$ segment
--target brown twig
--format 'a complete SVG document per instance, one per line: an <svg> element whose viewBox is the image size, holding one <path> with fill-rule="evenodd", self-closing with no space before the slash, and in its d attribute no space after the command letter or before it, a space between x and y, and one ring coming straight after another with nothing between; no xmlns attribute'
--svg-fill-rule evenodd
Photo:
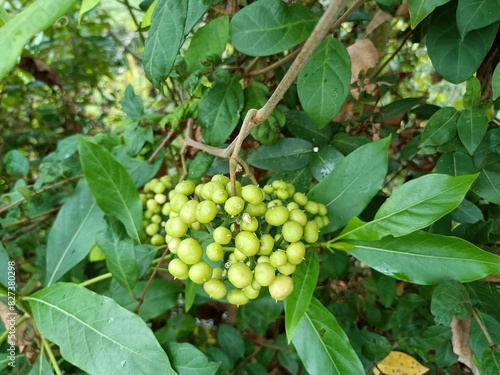
<svg viewBox="0 0 500 375"><path fill-rule="evenodd" d="M400 44L396 49L380 67L374 74L370 77L372 80L378 76L388 64L401 50L404 46L411 35L411 30L409 30L405 35L403 38L402 42Z"/></svg>
<svg viewBox="0 0 500 375"><path fill-rule="evenodd" d="M490 349L495 350L496 350L497 346L488 331L483 322L477 313L476 309L474 307L472 310L473 316L479 326L485 337L488 342Z"/></svg>
<svg viewBox="0 0 500 375"><path fill-rule="evenodd" d="M168 143L175 133L175 132L172 128L169 132L158 147L156 149L151 156L150 156L147 161L149 165L150 164L154 161L155 158L158 154L165 146Z"/></svg>
<svg viewBox="0 0 500 375"><path fill-rule="evenodd" d="M12 223L3 226L3 230L11 227L28 223L32 222L41 217L44 218L47 216L51 215L53 213L58 211L61 207L61 205L59 205L47 211L28 217L22 219Z"/></svg>

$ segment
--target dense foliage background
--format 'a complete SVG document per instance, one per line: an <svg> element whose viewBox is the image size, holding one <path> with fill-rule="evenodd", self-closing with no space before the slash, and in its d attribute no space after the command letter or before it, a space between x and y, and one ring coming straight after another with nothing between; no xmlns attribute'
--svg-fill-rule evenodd
<svg viewBox="0 0 500 375"><path fill-rule="evenodd" d="M500 132L499 3L495 0L425 0L333 1L340 14L330 19L328 36L319 38L315 27L330 1L98 0L5 0L0 3L0 196L0 352L0 371L22 374L84 373L177 374L360 374L365 373L500 374L500 258L497 244L500 239ZM284 301L275 301L263 287L258 297L239 307L210 298L199 284L174 279L168 271L168 262L176 257L163 240L152 240L147 227L153 221L145 201L146 184L156 177L174 185L185 179L199 184L218 174L228 175L238 162L237 179L245 185L256 181L261 187L281 179L327 208L328 221L293 274L294 290ZM268 117L245 138L247 112L263 107L282 81L290 83ZM315 37L320 43L297 75L288 81L285 75ZM214 266L225 267L226 258Z"/></svg>

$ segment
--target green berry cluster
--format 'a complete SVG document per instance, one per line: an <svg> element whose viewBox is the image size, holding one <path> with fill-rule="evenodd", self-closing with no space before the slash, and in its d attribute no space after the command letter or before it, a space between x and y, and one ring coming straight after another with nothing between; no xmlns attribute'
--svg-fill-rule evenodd
<svg viewBox="0 0 500 375"><path fill-rule="evenodd" d="M145 212L145 230L154 245L168 244L169 250L177 256L169 262L168 270L172 275L180 280L190 279L194 282L203 285L205 291L213 298L219 299L226 297L228 302L237 305L243 305L258 297L261 287L268 287L270 295L277 300L284 300L293 290L292 273L303 260L306 252L306 245L317 242L320 229L328 223L326 206L310 200L303 193L297 192L292 184L277 180L261 188L254 185L243 186L236 181L236 195L231 196L231 183L226 176L216 175L208 183L196 185L190 181L183 181L168 193L168 198L163 192L170 187L167 180L153 180L147 184L142 196ZM159 186L166 186L162 193Z"/></svg>

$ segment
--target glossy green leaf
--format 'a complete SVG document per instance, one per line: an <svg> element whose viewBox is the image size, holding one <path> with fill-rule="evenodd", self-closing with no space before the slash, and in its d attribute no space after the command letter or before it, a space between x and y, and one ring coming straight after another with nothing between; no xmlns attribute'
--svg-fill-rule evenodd
<svg viewBox="0 0 500 375"><path fill-rule="evenodd" d="M354 375L361 375L365 373L362 364L351 346L346 335L337 322L335 318L317 299L313 297L295 332L293 339L293 343L302 362L308 373L313 374L318 374L341 375L347 374Z"/></svg>
<svg viewBox="0 0 500 375"><path fill-rule="evenodd" d="M500 349L496 348L498 349L493 350L488 348L483 354L481 358L481 362L482 374L487 375L494 375L500 373Z"/></svg>
<svg viewBox="0 0 500 375"><path fill-rule="evenodd" d="M138 119L142 116L144 112L144 108L143 103L141 97L135 94L133 87L129 84L126 89L123 98L120 103L121 103L124 112L129 116L134 119Z"/></svg>
<svg viewBox="0 0 500 375"><path fill-rule="evenodd" d="M488 126L488 120L484 111L478 108L474 108L462 111L458 118L457 125L457 129L459 137L468 152L472 155L483 139L486 133Z"/></svg>
<svg viewBox="0 0 500 375"><path fill-rule="evenodd" d="M2 57L0 60L0 79L6 76L15 65L25 46L36 34L52 26L54 22L69 11L77 1L75 0L38 0L23 10L1 28L0 39L0 51L2 51Z"/></svg>
<svg viewBox="0 0 500 375"><path fill-rule="evenodd" d="M475 204L468 200L464 199L460 204L455 210L451 212L451 216L453 220L459 223L474 223L484 219L482 211Z"/></svg>
<svg viewBox="0 0 500 375"><path fill-rule="evenodd" d="M500 64L497 64L492 77L492 87L493 93L492 100L496 100L500 95Z"/></svg>
<svg viewBox="0 0 500 375"><path fill-rule="evenodd" d="M213 146L219 146L226 142L238 123L244 102L243 89L242 89L237 76L230 77L227 73L221 81L217 82L208 90L204 92L199 102L198 119L202 128L202 135L205 142Z"/></svg>
<svg viewBox="0 0 500 375"><path fill-rule="evenodd" d="M394 190L392 194L377 211L374 220L350 230L348 228L338 237L343 239L372 240L377 240L389 235L397 237L406 235L430 225L443 216L457 208L478 175L453 176L438 174L429 174L408 182Z"/></svg>
<svg viewBox="0 0 500 375"><path fill-rule="evenodd" d="M185 289L185 299L184 297L186 311L189 311L193 305L197 293L200 285L193 282L189 279L186 280Z"/></svg>
<svg viewBox="0 0 500 375"><path fill-rule="evenodd" d="M381 108L381 112L384 120L389 120L395 117L403 114L409 111L414 107L419 104L425 101L426 97L415 97L413 98L406 98L400 99L386 105Z"/></svg>
<svg viewBox="0 0 500 375"><path fill-rule="evenodd" d="M149 374L175 374L165 353L158 343L151 330L138 316L128 311L117 304L110 298L99 295L76 284L59 283L25 298L29 303L32 310L32 316L41 335L57 345L64 359L88 373L97 374L116 374L120 373Z"/></svg>
<svg viewBox="0 0 500 375"><path fill-rule="evenodd" d="M158 278L154 278L148 287L147 292L141 305L138 314L145 322L158 317L175 307L178 301L178 297L182 290L175 282ZM106 295L112 298L120 305L131 312L134 312L139 302L132 296L131 291L121 285L117 281L113 280L110 285L109 291ZM145 289L148 282L145 280L139 280L133 289L134 296L141 296Z"/></svg>
<svg viewBox="0 0 500 375"><path fill-rule="evenodd" d="M179 1L175 0L159 0L154 9L151 21L151 25L146 40L144 48L143 61L144 70L147 78L157 89L163 92L162 82L169 76L174 64L179 51L184 42L185 38L197 22L210 7L210 2L202 0Z"/></svg>
<svg viewBox="0 0 500 375"><path fill-rule="evenodd" d="M478 195L491 203L500 204L500 172L493 169L484 168L480 170L479 176L476 181L471 190Z"/></svg>
<svg viewBox="0 0 500 375"><path fill-rule="evenodd" d="M309 167L312 173L316 180L320 181L330 173L335 167L344 157L338 150L329 145L325 145L320 147L318 151L314 153L310 163L309 162Z"/></svg>
<svg viewBox="0 0 500 375"><path fill-rule="evenodd" d="M196 31L184 56L187 66L188 72L192 73L198 70L205 71L212 69L212 66L208 63L216 57L220 58L225 49L229 34L229 20L228 16L221 16L212 20L207 24Z"/></svg>
<svg viewBox="0 0 500 375"><path fill-rule="evenodd" d="M302 70L301 70L297 79L297 87L300 100L305 111L314 123L320 128L326 126L339 112L342 107L350 88L351 72L351 61L348 52L341 42L336 39L330 38L326 38L320 44Z"/></svg>
<svg viewBox="0 0 500 375"><path fill-rule="evenodd" d="M455 22L456 8L456 2L452 2L436 10L430 20L427 36L427 48L429 56L437 72L447 80L453 83L460 83L471 77L479 67L492 44L496 35L498 29L499 23L497 22L481 29L470 31L463 39L460 33Z"/></svg>
<svg viewBox="0 0 500 375"><path fill-rule="evenodd" d="M432 234L425 232L416 232L408 235L396 238L389 236L377 241L350 241L355 247L348 252L361 261L380 272L392 277L417 284L435 284L441 281L449 279L464 282L476 280L491 274L498 274L500 270L500 257L484 251L469 242L455 237Z"/></svg>
<svg viewBox="0 0 500 375"><path fill-rule="evenodd" d="M347 155L351 153L357 149L372 142L369 138L362 136L351 136L343 132L334 135L332 140L331 145L345 155Z"/></svg>
<svg viewBox="0 0 500 375"><path fill-rule="evenodd" d="M162 149L156 156L154 160L151 164L146 160L141 160L137 157L131 157L124 146L119 146L114 149L115 153L114 155L119 162L123 165L130 174L135 186L139 188L143 186L155 176L159 170L163 162L165 154L165 150Z"/></svg>
<svg viewBox="0 0 500 375"><path fill-rule="evenodd" d="M447 280L438 284L433 291L431 303L431 311L437 324L448 325L451 323L453 317L464 319L472 315L472 306L466 287L459 282L452 280Z"/></svg>
<svg viewBox="0 0 500 375"><path fill-rule="evenodd" d="M289 6L280 0L260 0L249 5L241 10L232 18L230 28L230 35L232 44L240 51L245 54L253 56L266 56L278 53L286 50L302 42L310 35L317 21L317 16L309 9L301 5L296 3Z"/></svg>
<svg viewBox="0 0 500 375"><path fill-rule="evenodd" d="M237 317L238 327L242 331L250 327L257 335L265 335L268 330L270 325L283 314L283 301L277 301L271 297L268 292L263 290L258 298L247 304L238 307Z"/></svg>
<svg viewBox="0 0 500 375"><path fill-rule="evenodd" d="M240 333L233 327L229 325L225 324L221 324L217 330L217 340L219 345L229 357L235 360L243 357L245 349L243 339Z"/></svg>
<svg viewBox="0 0 500 375"><path fill-rule="evenodd" d="M29 170L30 164L28 158L18 150L14 149L7 152L3 158L3 161L6 167L6 172L11 176L19 177L27 174Z"/></svg>
<svg viewBox="0 0 500 375"><path fill-rule="evenodd" d="M139 277L134 245L132 239L127 235L122 223L113 217L105 216L106 225L97 237L97 243L106 256L106 263L108 269L121 285L129 290L133 289L138 278Z"/></svg>
<svg viewBox="0 0 500 375"><path fill-rule="evenodd" d="M433 114L426 125L422 134L419 147L430 146L439 146L449 141L455 137L457 133L456 125L458 120L458 113L453 107L444 107Z"/></svg>
<svg viewBox="0 0 500 375"><path fill-rule="evenodd" d="M408 0L408 9L410 14L411 24L412 30L423 20L430 14L432 13L435 8L446 3L451 0Z"/></svg>
<svg viewBox="0 0 500 375"><path fill-rule="evenodd" d="M364 145L351 153L338 163L330 174L329 174L309 192L308 197L327 206L330 223L323 231L328 232L343 227L352 217L361 213L382 186L387 171L389 138L385 139Z"/></svg>
<svg viewBox="0 0 500 375"><path fill-rule="evenodd" d="M297 170L305 167L308 163L312 154L312 144L305 140L298 138L283 138L274 145L270 146L261 146L256 149L250 151L245 161L251 165L259 168L274 171L288 171Z"/></svg>
<svg viewBox="0 0 500 375"><path fill-rule="evenodd" d="M466 152L456 151L452 152L445 153L439 158L436 164L436 173L447 174L455 176L469 174L473 174L477 172L477 168L475 167L474 162L471 156Z"/></svg>
<svg viewBox="0 0 500 375"><path fill-rule="evenodd" d="M135 246L135 250L138 268L139 277L143 276L149 268L157 252L157 247L149 244L143 244Z"/></svg>
<svg viewBox="0 0 500 375"><path fill-rule="evenodd" d="M88 12L94 8L99 4L101 0L83 0L79 10L78 23L80 23L83 16Z"/></svg>
<svg viewBox="0 0 500 375"><path fill-rule="evenodd" d="M297 111L288 111L285 113L286 119L286 127L295 137L307 140L315 146L320 146L329 142L333 134L331 127L318 128L312 121L305 112Z"/></svg>
<svg viewBox="0 0 500 375"><path fill-rule="evenodd" d="M9 270L8 269L9 256L5 248L1 242L0 244L0 267L5 270ZM3 284L4 286L8 286L8 272L3 272L0 276L0 284Z"/></svg>
<svg viewBox="0 0 500 375"><path fill-rule="evenodd" d="M486 314L478 310L478 316L482 324L482 328L475 319L471 319L470 330L470 345L473 353L476 358L482 358L484 351L491 349L488 341L484 334L484 328L487 331L494 343L500 342L500 323L497 317L498 311L491 315Z"/></svg>
<svg viewBox="0 0 500 375"><path fill-rule="evenodd" d="M48 286L59 280L62 276L86 257L95 243L98 233L105 224L103 217L103 213L96 203L90 192L86 181L82 180L78 185L73 194L64 204L58 214L50 232L49 233L46 254L46 274L45 285Z"/></svg>
<svg viewBox="0 0 500 375"><path fill-rule="evenodd" d="M196 183L204 176L209 169L213 163L215 158L214 156L200 150L195 157L189 165L188 170L188 174L187 179L192 181Z"/></svg>
<svg viewBox="0 0 500 375"><path fill-rule="evenodd" d="M469 110L479 105L481 100L481 90L482 92L480 80L474 76L473 76L467 80L466 85L466 91L463 97L463 104L465 109Z"/></svg>
<svg viewBox="0 0 500 375"><path fill-rule="evenodd" d="M169 342L167 351L173 367L179 375L212 375L216 374L219 367L219 363L209 361L205 355L193 345L189 343L185 343Z"/></svg>
<svg viewBox="0 0 500 375"><path fill-rule="evenodd" d="M54 373L52 370L50 363L46 356L43 346L40 352L40 353L40 354L35 362L28 375L53 375Z"/></svg>
<svg viewBox="0 0 500 375"><path fill-rule="evenodd" d="M500 1L496 0L458 0L458 3L456 15L456 21L457 27L462 37L466 36L468 32L482 28L500 20Z"/></svg>
<svg viewBox="0 0 500 375"><path fill-rule="evenodd" d="M142 232L142 205L138 191L130 175L124 167L105 149L101 146L92 143L82 137L78 138L80 158L83 171L88 183L91 192L100 208L106 213L115 217L123 223L128 234L137 244L141 242Z"/></svg>
<svg viewBox="0 0 500 375"><path fill-rule="evenodd" d="M315 289L319 273L319 262L316 250L312 249L307 255L305 261L301 263L293 274L292 278L294 285L294 291L285 299L285 324L288 343L291 342L297 327L308 307Z"/></svg>

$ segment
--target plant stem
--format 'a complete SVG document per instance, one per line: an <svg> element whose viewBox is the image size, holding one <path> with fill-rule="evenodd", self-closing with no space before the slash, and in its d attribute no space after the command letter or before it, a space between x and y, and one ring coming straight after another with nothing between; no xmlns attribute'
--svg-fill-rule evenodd
<svg viewBox="0 0 500 375"><path fill-rule="evenodd" d="M138 29L140 28L140 24L137 19L130 4L128 0L123 0L124 5L126 6L130 14L133 21L137 28ZM138 32L139 36L144 45L145 42L145 38L143 34L139 31Z"/></svg>
<svg viewBox="0 0 500 375"><path fill-rule="evenodd" d="M81 283L78 285L86 287L95 283L108 279L112 277L112 275L109 271L108 273L103 274L88 280Z"/></svg>
<svg viewBox="0 0 500 375"><path fill-rule="evenodd" d="M173 136L175 132L172 128L166 136L161 143L149 158L147 162L150 164L152 163L158 154L165 146L170 140Z"/></svg>
<svg viewBox="0 0 500 375"><path fill-rule="evenodd" d="M46 339L42 336L41 338L42 344L46 351L47 351L47 355L52 366L56 374L57 375L62 375L62 372L53 353L51 348Z"/></svg>

